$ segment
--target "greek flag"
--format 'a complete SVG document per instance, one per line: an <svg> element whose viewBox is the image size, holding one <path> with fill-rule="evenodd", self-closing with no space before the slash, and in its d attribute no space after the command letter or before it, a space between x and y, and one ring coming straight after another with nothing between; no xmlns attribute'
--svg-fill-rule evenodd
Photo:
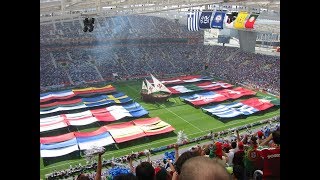
<svg viewBox="0 0 320 180"><path fill-rule="evenodd" d="M198 24L199 20L200 12L198 11L194 11L196 12L192 12L188 13L187 24L189 32L190 31L198 31L199 29L199 22Z"/></svg>

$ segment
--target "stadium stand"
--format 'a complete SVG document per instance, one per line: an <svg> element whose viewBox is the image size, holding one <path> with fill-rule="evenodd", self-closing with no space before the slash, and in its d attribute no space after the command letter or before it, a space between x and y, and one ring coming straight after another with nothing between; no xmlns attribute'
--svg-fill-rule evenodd
<svg viewBox="0 0 320 180"><path fill-rule="evenodd" d="M89 48L82 49L80 48L67 50L63 47L59 51L55 50L51 52L55 58L46 55L42 55L40 61L40 72L41 74L40 83L43 87L55 85L73 84L78 84L95 81L108 80L113 80L113 73L117 73L119 77L123 78L139 76L147 76L149 71L158 75L182 73L189 74L190 72L197 73L202 72L206 63L209 65L207 71L212 73L216 77L226 80L232 83L237 83L248 84L280 95L280 83L279 79L280 73L280 62L279 57L250 53L240 52L231 59L226 60L230 55L237 51L237 48L216 46L167 44L166 46L151 46L124 47L114 48L98 47L96 51ZM88 60L90 58L80 58L83 51L94 60L94 65ZM51 61L59 62L63 61L67 67L62 67L58 64L56 69ZM203 50L210 52L203 57L200 55ZM50 49L44 49L43 54L50 52ZM70 53L71 59L67 58Z"/></svg>
<svg viewBox="0 0 320 180"><path fill-rule="evenodd" d="M166 152L162 155L155 155L153 156L147 153L148 151L134 152L125 156L107 160L103 158L102 163L103 170L102 173L102 178L113 178L118 175L131 173L135 175L135 169L141 162L145 162L142 157L147 157L147 161L151 163L154 169L155 174L159 172L158 168L166 170L172 177L177 176L181 173L180 169L186 161L188 159L197 156L204 156L208 158L216 159L216 161L222 160L223 165L230 174L239 169L233 169L234 165L230 163L233 159L234 153L239 151L239 145L243 147L245 154L244 158L240 161L244 164L242 175L247 177L253 179L254 172L260 168L262 163L262 167L268 166L270 168L262 170L263 177L279 178L279 172L270 165L279 163L280 155L276 150L280 150L280 116L272 118L256 123L249 126L247 125L215 133L210 133L205 136L192 139L177 146L174 144L166 146L165 151L174 148L175 153L171 152L170 154ZM53 172L47 175L47 179L59 179L63 178L68 179L73 179L82 172L84 172L91 177L95 177L95 172L90 172L95 169L96 169L97 161L93 159L93 162L89 162L85 165L80 164L61 171L54 170ZM201 139L213 139L213 143L205 143L201 145L196 145L191 148L181 148L185 145L197 141ZM267 151L274 155L274 160L270 161L263 158ZM149 149L150 154L156 153L155 149ZM252 142L257 140L260 135L261 139L260 143ZM179 173L176 173L177 169L176 162L178 162ZM276 135L277 140L273 140L272 135ZM256 124L261 126L259 128L255 128ZM181 155L186 153L192 153L189 155ZM251 152L257 152L256 156ZM245 171L249 169L254 169L251 171ZM243 132L236 133L241 130ZM184 160L180 158L188 158ZM140 161L135 160L140 159Z"/></svg>
<svg viewBox="0 0 320 180"><path fill-rule="evenodd" d="M41 13L40 34L40 152L41 178L45 175L45 179L80 179L80 176L87 179L137 179L168 180L185 179L210 173L217 174L213 169L194 167L193 161L213 166L218 166L224 177L243 179L280 179L280 116L278 112L280 91L280 57L256 53L242 52L243 48L204 44L205 30L194 31L187 28L190 24L189 19L189 11L197 9L193 0L189 10L180 6L173 19L169 11L166 15L156 12L151 14L141 12L150 8L148 3L139 13L139 7L132 5L131 11L124 6L136 1L121 1L114 9L102 10L95 18L94 32L83 32L84 25L81 18L91 13L89 9L80 12L64 11L66 7L73 9L82 6L83 1L71 4L67 1L48 1L53 9L58 2L61 12ZM150 104L140 101L138 85L118 88L123 83L136 82L131 80L148 78L152 74L156 75L168 88L174 96L169 102ZM260 14L255 27L269 31L279 28L279 13L272 11L259 10ZM103 157L99 154L98 162L93 158L88 159L85 151L95 147L104 147L109 150ZM182 129L187 131L192 138L174 142L172 137L184 131L175 132ZM207 118L190 116L196 121L188 121L183 110L198 111ZM210 120L216 121L209 127L198 128L198 124L207 125ZM101 6L97 0L95 10L106 8ZM248 10L247 7L238 6L236 11ZM244 119L251 114L262 117ZM207 9L212 7L211 3L202 5ZM239 118L236 123L230 123L234 117ZM178 109L184 113L176 113L173 108ZM51 8L43 6L43 12ZM84 156L87 161L83 166L80 162L84 162ZM71 14L81 12L78 17ZM186 18L188 12L188 22L182 22ZM153 11L163 10L161 6ZM45 0L41 0L40 5L45 4ZM281 36L278 31L272 33ZM123 9L118 14L118 7ZM49 15L52 20L45 20ZM235 8L230 5L229 10ZM115 86L123 92L116 90Z"/></svg>

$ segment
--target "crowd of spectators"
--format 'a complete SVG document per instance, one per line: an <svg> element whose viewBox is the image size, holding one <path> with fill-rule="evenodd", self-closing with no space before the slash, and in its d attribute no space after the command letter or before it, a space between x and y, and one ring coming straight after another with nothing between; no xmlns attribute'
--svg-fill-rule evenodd
<svg viewBox="0 0 320 180"><path fill-rule="evenodd" d="M77 44L82 42L86 42L95 40L110 39L126 39L149 38L187 38L185 37L202 38L203 36L203 31L195 32L185 31L185 26L175 21L160 17L155 16L137 15L130 15L126 16L104 17L99 17L95 19L95 24L94 31L85 34L82 30L83 28L83 24L80 19L76 20L64 21L42 24L40 26L40 42L47 44Z"/></svg>
<svg viewBox="0 0 320 180"><path fill-rule="evenodd" d="M156 179L187 179L183 177L187 174L183 169L190 169L187 171L192 171L190 175L193 176L197 174L195 171L203 171L208 174L207 169L192 168L183 166L188 160L198 156L204 156L209 158L222 167L224 167L225 171L239 179L258 179L253 176L264 177L264 179L279 179L280 153L280 116L277 116L255 124L251 124L215 133L211 132L207 135L192 139L182 143L169 145L167 149L175 149L172 158L159 158L151 160L150 155L156 153L155 149L133 153L125 156L106 160L103 158L100 166L104 168L101 173L101 179L106 179L112 175L113 180L118 178L114 177L120 175L121 171L116 174L110 174L115 167L120 167L129 171L122 171L122 173L130 173L130 176L134 175L139 179L146 179L140 177L149 173L151 177L156 176ZM80 164L65 170L58 171L54 170L51 174L47 175L47 179L52 179L73 178L83 173L92 178L96 176L96 172L91 171L97 168L99 161L94 161L85 165ZM212 143L201 145L199 144L179 152L179 146L196 142L205 139L211 139ZM200 159L199 161L204 163L211 163L206 160ZM141 158L147 156L147 161L142 161ZM264 125L257 129L254 125ZM241 133L238 132L241 130L246 130ZM198 160L192 163L199 163ZM134 161L137 162L134 166ZM208 167L212 165L208 164Z"/></svg>
<svg viewBox="0 0 320 180"><path fill-rule="evenodd" d="M258 89L262 89L266 91L273 92L276 94L280 94L280 57L261 54L257 54L245 52L239 52L228 60L218 60L214 59L210 62L209 66L209 70L215 77L219 77L226 80L230 81L232 83L239 83L249 85Z"/></svg>
<svg viewBox="0 0 320 180"><path fill-rule="evenodd" d="M87 46L76 48L41 48L40 67L41 78L40 85L44 87L65 83L74 84L78 84L112 79L115 72L119 77L125 79L129 77L142 76L148 76L150 72L160 77L164 74L194 74L202 72L206 64L208 67L207 72L211 72L213 76L233 83L248 84L256 88L279 94L280 90L280 62L279 57L253 53L239 52L231 58L227 58L236 52L239 48L232 47L214 46L210 46L195 44L163 44L158 45L105 46Z"/></svg>

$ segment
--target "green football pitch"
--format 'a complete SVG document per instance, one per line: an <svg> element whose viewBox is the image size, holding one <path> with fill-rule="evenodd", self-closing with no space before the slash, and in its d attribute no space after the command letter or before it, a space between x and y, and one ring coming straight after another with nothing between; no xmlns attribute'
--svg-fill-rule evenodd
<svg viewBox="0 0 320 180"><path fill-rule="evenodd" d="M177 134L181 129L186 133L189 139L208 134L211 130L215 132L263 120L280 114L280 108L276 107L271 108L263 112L258 113L245 117L229 119L230 120L220 120L213 116L207 114L202 111L201 108L196 108L191 105L184 102L177 96L170 97L167 103L147 103L140 100L140 93L142 81L128 81L124 82L112 83L113 86L116 87L117 91L124 93L139 103L149 112L148 117L159 117L164 121L175 127L175 131L171 133L143 138L115 145L106 146L107 152L103 155L104 159L112 159L110 158L126 155L132 152L136 152L171 144L176 142L177 138ZM41 178L55 169L56 170L68 169L70 165L86 164L85 158L81 157L78 151L61 157L40 159L40 174ZM106 124L98 122L76 129L83 132L93 131ZM121 121L113 122L112 124L131 120L133 119L126 119ZM262 96L265 94L258 92L256 96ZM249 97L245 97L237 100L247 99ZM55 136L59 134L51 134Z"/></svg>

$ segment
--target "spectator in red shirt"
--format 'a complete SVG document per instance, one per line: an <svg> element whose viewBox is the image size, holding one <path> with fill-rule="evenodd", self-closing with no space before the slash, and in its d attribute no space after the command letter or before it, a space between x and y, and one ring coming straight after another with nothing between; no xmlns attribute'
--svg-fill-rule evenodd
<svg viewBox="0 0 320 180"><path fill-rule="evenodd" d="M256 136L252 136L250 139L250 146L245 152L244 163L247 175L245 176L253 178L253 174L255 170L262 170L263 168L262 160L257 150L258 146L257 142L257 138Z"/></svg>
<svg viewBox="0 0 320 180"><path fill-rule="evenodd" d="M263 142L262 141L261 146L268 145L268 144L272 139L274 143L272 147L267 147L257 151L262 158L263 160L263 180L271 180L280 179L280 131L276 131L272 133L271 133L267 139Z"/></svg>

